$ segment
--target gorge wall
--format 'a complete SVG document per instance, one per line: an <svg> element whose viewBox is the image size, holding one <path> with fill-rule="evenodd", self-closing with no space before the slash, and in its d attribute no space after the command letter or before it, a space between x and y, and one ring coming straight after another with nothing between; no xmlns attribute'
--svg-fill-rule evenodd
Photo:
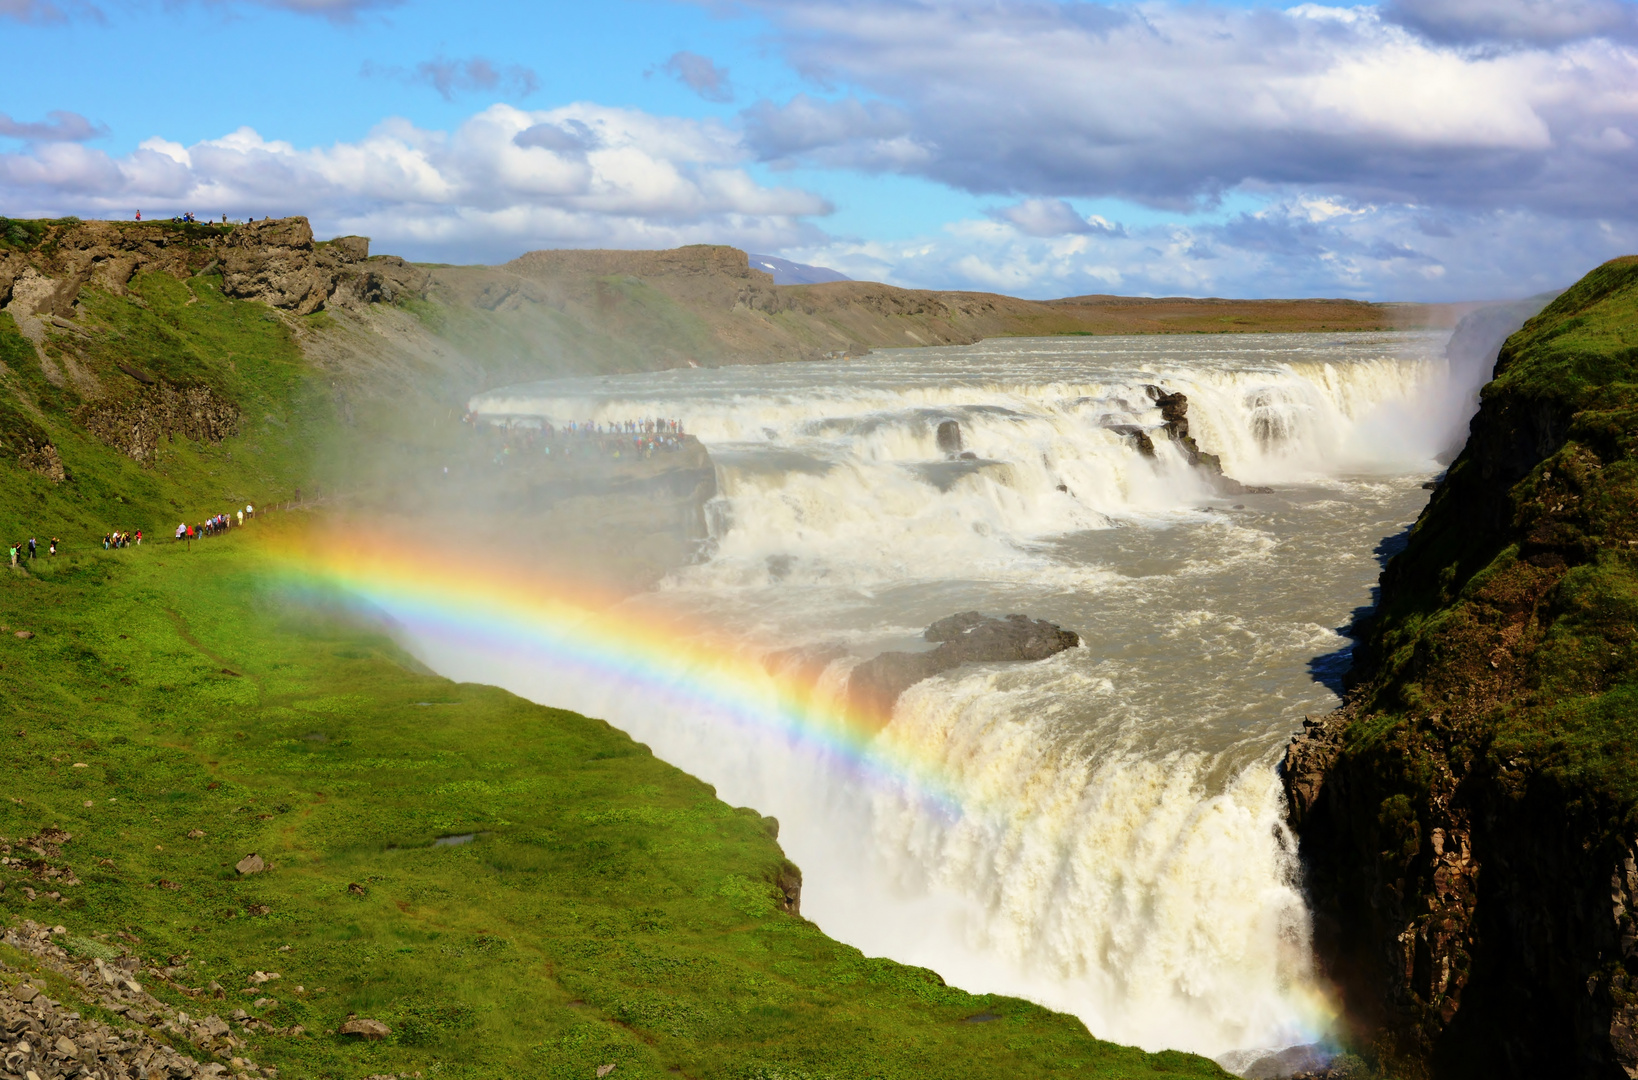
<svg viewBox="0 0 1638 1080"><path fill-rule="evenodd" d="M1296 735L1284 763L1290 818L1300 835L1320 959L1343 993L1355 1040L1372 1049L1393 1076L1638 1077L1638 493L1638 256L1601 265L1550 305L1505 344L1463 450L1382 577L1379 608L1362 630L1347 707Z"/></svg>

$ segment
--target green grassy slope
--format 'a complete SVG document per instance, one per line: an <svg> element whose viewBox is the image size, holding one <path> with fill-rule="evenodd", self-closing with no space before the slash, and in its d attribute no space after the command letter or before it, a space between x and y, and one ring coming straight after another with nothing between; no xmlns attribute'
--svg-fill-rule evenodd
<svg viewBox="0 0 1638 1080"><path fill-rule="evenodd" d="M587 1076L596 1065L619 1062L622 1075L817 1076L1218 1075L1211 1064L1182 1055L1149 1055L1093 1042L1076 1021L1018 1001L948 989L933 973L864 957L780 909L775 879L783 859L765 821L716 801L713 792L598 720L531 705L501 691L418 674L378 632L299 607L264 589L254 539L243 533L202 543L63 556L0 588L0 622L38 635L0 640L0 690L12 753L0 834L14 839L54 824L74 835L63 855L83 880L61 909L8 888L0 905L14 913L68 921L80 934L132 932L146 955L191 957L183 983L227 988L226 1010L269 995L268 1020L308 1028L307 1038L264 1038L254 1055L298 1076L437 1069L447 1075ZM374 1046L327 1035L352 1011L386 1021L396 1034ZM273 868L242 878L231 866L253 851ZM253 970L279 971L281 980L241 994ZM434 847L436 837L478 832L469 845Z"/></svg>
<svg viewBox="0 0 1638 1080"><path fill-rule="evenodd" d="M1471 445L1454 466L1385 581L1384 601L1369 648L1379 672L1369 685L1370 707L1380 718L1355 736L1380 738L1389 726L1411 715L1483 716L1491 755L1518 756L1563 775L1567 783L1629 808L1638 807L1638 746L1632 706L1638 687L1638 337L1638 257L1602 265L1507 342Z"/></svg>
<svg viewBox="0 0 1638 1080"><path fill-rule="evenodd" d="M74 340L51 349L119 388L118 364L210 390L240 408L240 432L217 443L165 438L145 466L90 436L78 420L100 399L45 380L31 345L0 317L5 422L47 434L70 475L62 484L18 467L12 445L0 453L0 524L8 537L61 535L66 551L0 575L0 737L6 747L0 845L58 826L73 835L53 864L74 869L76 886L16 865L0 869L0 918L63 922L84 950L132 949L153 961L177 956L176 986L144 979L153 992L198 1014L243 1008L307 1035L259 1037L249 1055L291 1077L355 1077L390 1071L455 1076L590 1077L597 1065L618 1064L617 1077L1223 1076L1213 1063L1186 1054L1149 1054L1092 1040L1078 1021L1014 999L963 994L928 972L862 956L783 908L776 880L787 868L769 822L716 801L713 791L601 722L424 673L375 628L273 590L258 537L304 526L303 514L266 513L249 528L188 547L163 540L177 520L283 498L319 470L337 423L328 387L303 363L286 320L257 305L223 298L211 277L144 279L131 299L86 293ZM380 1043L351 1042L331 1033L353 1012L387 1022L394 1034ZM96 539L109 528L140 528L151 537L142 547L103 552ZM242 877L233 865L253 851L271 867ZM477 832L469 844L435 846L436 837ZM281 978L251 987L257 969Z"/></svg>
<svg viewBox="0 0 1638 1080"><path fill-rule="evenodd" d="M323 386L312 379L285 321L262 305L223 298L217 276L195 277L184 282L156 273L134 283L129 297L85 290L75 333L54 335L46 351L60 367L70 363L103 385L92 393L90 380L48 380L30 342L24 339L9 315L0 311L0 454L0 539L54 532L80 541L113 529L154 534L245 503L287 499L315 467L316 452L334 428L331 403ZM218 443L161 439L154 459L140 464L96 439L82 423L85 410L138 393L142 386L120 366L185 387L203 387L238 406L238 434ZM69 477L64 484L16 467L17 448L27 435L56 446Z"/></svg>

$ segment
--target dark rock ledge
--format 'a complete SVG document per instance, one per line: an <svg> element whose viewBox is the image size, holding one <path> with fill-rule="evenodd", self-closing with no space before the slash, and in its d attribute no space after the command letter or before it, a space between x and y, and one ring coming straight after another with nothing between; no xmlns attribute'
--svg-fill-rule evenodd
<svg viewBox="0 0 1638 1080"><path fill-rule="evenodd" d="M972 610L939 620L926 628L924 639L940 643L938 648L924 653L886 652L860 664L850 673L847 689L848 704L857 713L887 721L899 696L913 684L966 663L1021 662L1041 660L1082 643L1079 635L1048 622L1017 614L995 619Z"/></svg>

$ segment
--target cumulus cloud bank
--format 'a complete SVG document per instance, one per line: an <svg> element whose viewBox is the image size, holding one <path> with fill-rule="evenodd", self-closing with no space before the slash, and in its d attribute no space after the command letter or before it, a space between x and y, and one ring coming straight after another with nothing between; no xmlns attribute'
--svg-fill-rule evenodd
<svg viewBox="0 0 1638 1080"><path fill-rule="evenodd" d="M1541 292L1638 243L1638 4L1630 0L1383 0L1379 6L1236 7L1176 0L740 0L763 21L758 47L771 44L806 82L803 92L750 101L728 122L682 119L589 104L533 112L496 104L445 133L392 119L358 141L301 149L248 129L186 147L157 138L120 157L83 145L103 132L77 113L0 122L0 137L21 144L0 157L0 197L13 212L310 213L321 229L371 232L388 249L444 258L502 258L530 246L655 246L724 241L905 284L993 288L1039 295L1093 291L1455 298ZM815 222L831 210L824 198L767 178L795 168L912 176L981 196L989 208L902 242L828 237ZM443 95L533 91L535 72L473 56L375 72L430 87ZM736 98L726 65L682 50L654 69L716 103ZM394 0L199 0L268 6L344 21ZM0 16L36 21L90 8L86 0L0 0ZM1177 223L1160 226L1152 209L1109 221L1076 208L1084 199L1123 200L1158 209Z"/></svg>
<svg viewBox="0 0 1638 1080"><path fill-rule="evenodd" d="M1124 7L1015 0L984 4L925 0L764 0L760 5L796 68L844 90L843 96L757 103L746 114L748 140L765 160L914 173L973 192L1051 197L1117 196L1160 207L1199 208L1235 188L1301 185L1370 200L1579 215L1638 214L1638 188L1626 180L1638 165L1638 51L1619 37L1632 5L1613 0L1401 0L1388 12L1307 4L1285 11L1168 5ZM1506 38L1514 47L1476 50L1460 43Z"/></svg>
<svg viewBox="0 0 1638 1080"><path fill-rule="evenodd" d="M1000 213L987 220L956 221L936 234L896 241L830 242L791 250L790 257L837 268L854 278L925 287L986 290L1041 297L1102 293L1213 296L1342 296L1383 299L1467 299L1523 295L1562 286L1580 276L1600 257L1638 249L1638 226L1585 220L1551 221L1521 210L1431 215L1425 210L1398 206L1360 207L1301 193L1289 193L1256 210L1211 223L1160 225L1111 233L1088 231L1045 236L1016 227Z"/></svg>
<svg viewBox="0 0 1638 1080"><path fill-rule="evenodd" d="M42 143L0 157L0 197L10 206L124 216L139 208L150 214L192 210L206 217L309 213L322 230L367 232L391 249L424 256L500 259L537 246L665 247L707 241L777 249L817 238L807 219L830 212L827 201L803 190L759 184L744 170L746 155L735 132L715 123L653 116L639 111L580 104L535 113L497 104L467 119L452 132L428 131L401 120L388 121L357 142L304 149L244 129L187 147L155 137L121 158L71 142Z"/></svg>

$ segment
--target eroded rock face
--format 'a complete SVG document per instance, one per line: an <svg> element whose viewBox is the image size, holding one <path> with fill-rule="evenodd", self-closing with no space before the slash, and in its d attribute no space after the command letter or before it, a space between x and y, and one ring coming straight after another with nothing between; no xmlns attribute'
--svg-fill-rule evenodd
<svg viewBox="0 0 1638 1080"><path fill-rule="evenodd" d="M225 293L238 298L258 300L301 315L317 311L332 299L344 303L389 302L404 295L425 295L429 274L395 257L369 258L369 238L352 236L316 243L306 217L294 217L225 227L201 225L176 228L165 223L69 222L54 226L48 242L35 249L0 255L0 307L10 312L26 336L40 346L44 339L43 319L71 317L81 289L87 284L122 296L137 274L159 272L181 279L214 268L221 270Z"/></svg>
<svg viewBox="0 0 1638 1080"><path fill-rule="evenodd" d="M300 314L307 314L320 308L334 289L334 274L317 265L311 228L304 217L251 223L239 227L227 238L221 258L224 292L231 296L259 301ZM337 252L337 259L346 259L346 252Z"/></svg>
<svg viewBox="0 0 1638 1080"><path fill-rule="evenodd" d="M213 444L238 433L240 418L239 408L203 385L181 388L151 377L134 396L81 406L77 418L98 439L139 462L146 463L152 459L161 439L180 436Z"/></svg>
<svg viewBox="0 0 1638 1080"><path fill-rule="evenodd" d="M63 483L67 478L66 469L55 446L49 442L38 443L32 440L25 439L21 450L18 455L18 462L23 469L46 477L54 483Z"/></svg>
<svg viewBox="0 0 1638 1080"><path fill-rule="evenodd" d="M847 695L850 706L861 716L872 717L885 724L899 696L912 684L967 663L1024 662L1040 660L1081 644L1079 635L1048 622L1016 613L999 620L971 610L934 622L923 634L927 640L941 643L937 649L924 653L886 652L855 667L848 678Z"/></svg>
<svg viewBox="0 0 1638 1080"><path fill-rule="evenodd" d="M1319 798L1327 772L1342 750L1342 739L1350 717L1344 710L1318 719L1304 716L1302 731L1292 736L1282 763L1282 774L1287 798L1289 822L1299 827L1313 809Z"/></svg>
<svg viewBox="0 0 1638 1080"><path fill-rule="evenodd" d="M341 237L326 243L315 243L308 220L299 217L245 224L234 229L224 243L220 261L225 293L239 298L257 300L302 316L318 310L333 298L358 303L390 302L400 296L424 294L429 275L397 257L369 258L369 239L357 236Z"/></svg>
<svg viewBox="0 0 1638 1080"><path fill-rule="evenodd" d="M775 879L775 884L780 891L782 898L780 906L785 912L800 916L800 904L802 885L802 875L800 870L795 864L785 859L781 864Z"/></svg>

